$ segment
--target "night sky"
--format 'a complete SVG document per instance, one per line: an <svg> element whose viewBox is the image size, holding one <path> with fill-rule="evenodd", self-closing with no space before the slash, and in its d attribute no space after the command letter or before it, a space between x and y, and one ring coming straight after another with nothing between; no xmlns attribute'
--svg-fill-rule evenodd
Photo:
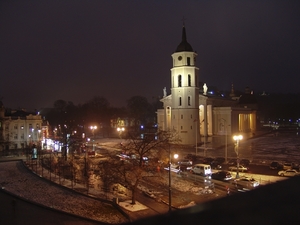
<svg viewBox="0 0 300 225"><path fill-rule="evenodd" d="M54 102L59 99L71 101L75 104L82 104L96 96L103 96L115 107L126 106L126 102L130 97L138 95L147 97L149 101L163 95L163 87L170 95L170 70L172 66L171 55L181 41L182 24L184 19L188 41L198 54L197 61L200 81L207 83L208 89L213 85L220 90L230 90L232 82L236 90L243 90L248 86L256 93L265 92L299 93L300 69L300 1L255 0L251 1L175 0L112 1L90 0L28 0L24 1L2 0L0 4L0 96L5 107L24 108L28 110L52 107Z"/></svg>

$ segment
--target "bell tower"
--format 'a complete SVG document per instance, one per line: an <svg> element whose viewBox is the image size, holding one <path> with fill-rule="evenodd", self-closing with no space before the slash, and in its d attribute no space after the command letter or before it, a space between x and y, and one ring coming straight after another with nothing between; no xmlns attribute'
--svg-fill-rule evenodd
<svg viewBox="0 0 300 225"><path fill-rule="evenodd" d="M185 27L183 24L182 35L182 39L181 43L177 46L176 51L172 55L173 62L173 66L171 69L171 93L172 97L171 112L171 123L172 129L176 131L178 134L182 144L194 144L200 139L199 124L199 98L198 75L199 70L196 66L196 60L197 54L193 50L192 46L187 42L186 31Z"/></svg>

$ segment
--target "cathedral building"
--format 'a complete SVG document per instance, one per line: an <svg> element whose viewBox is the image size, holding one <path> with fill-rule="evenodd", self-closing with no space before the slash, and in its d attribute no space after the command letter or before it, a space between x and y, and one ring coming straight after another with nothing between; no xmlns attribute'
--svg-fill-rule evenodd
<svg viewBox="0 0 300 225"><path fill-rule="evenodd" d="M185 25L183 26L181 43L177 47L175 51L172 55L173 65L170 78L171 85L169 96L165 87L163 90L163 98L160 100L163 104L163 109L158 109L157 114L158 130L176 132L181 144L188 145L195 145L199 141L201 136L206 137L214 135L232 135L236 133L254 133L256 129L256 108L251 101L250 105L244 101L243 104L240 104L241 97L235 97L233 87L230 97L227 98L210 94L206 82L202 87L198 87L201 82L201 77L199 80L199 69L196 65L197 54L187 40ZM242 98L246 100L251 98Z"/></svg>

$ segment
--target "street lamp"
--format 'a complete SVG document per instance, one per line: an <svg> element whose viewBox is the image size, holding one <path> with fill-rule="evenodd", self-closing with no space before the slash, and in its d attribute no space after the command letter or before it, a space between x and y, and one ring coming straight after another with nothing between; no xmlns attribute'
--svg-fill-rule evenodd
<svg viewBox="0 0 300 225"><path fill-rule="evenodd" d="M125 131L125 128L123 127L118 127L117 130L119 134L120 139L123 139L121 137L121 133Z"/></svg>
<svg viewBox="0 0 300 225"><path fill-rule="evenodd" d="M173 211L172 210L171 201L171 162L172 164L171 159L172 159L171 154L171 150L169 146L169 212ZM174 158L176 159L178 158L178 154L174 154Z"/></svg>
<svg viewBox="0 0 300 225"><path fill-rule="evenodd" d="M238 146L239 148L239 143L243 138L243 136L241 135L234 135L233 138L234 141L236 141L235 150L237 157L237 167L236 178L239 178L239 153Z"/></svg>
<svg viewBox="0 0 300 225"><path fill-rule="evenodd" d="M97 128L97 126L90 126L91 131L92 129L93 139L93 144L92 142L93 146L93 152L94 150L94 138L95 140L94 132Z"/></svg>

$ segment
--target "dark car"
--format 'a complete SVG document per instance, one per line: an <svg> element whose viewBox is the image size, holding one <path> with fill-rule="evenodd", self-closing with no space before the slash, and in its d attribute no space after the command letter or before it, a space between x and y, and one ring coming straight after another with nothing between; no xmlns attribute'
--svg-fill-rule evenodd
<svg viewBox="0 0 300 225"><path fill-rule="evenodd" d="M272 161L269 167L269 168L274 170L278 169L282 169L283 167L283 165L276 161L273 161L273 163Z"/></svg>
<svg viewBox="0 0 300 225"><path fill-rule="evenodd" d="M228 161L228 165L236 165L237 163L237 159L229 159Z"/></svg>
<svg viewBox="0 0 300 225"><path fill-rule="evenodd" d="M246 159L241 159L239 163L239 164L244 166L247 167L250 165L250 160Z"/></svg>
<svg viewBox="0 0 300 225"><path fill-rule="evenodd" d="M220 170L222 167L218 161L215 160L210 163L212 169L215 169Z"/></svg>
<svg viewBox="0 0 300 225"><path fill-rule="evenodd" d="M220 164L223 164L225 162L225 158L223 157L216 157L215 160L216 161Z"/></svg>
<svg viewBox="0 0 300 225"><path fill-rule="evenodd" d="M203 161L204 164L211 164L212 161L213 163L214 159L210 157L206 157L208 158L204 158Z"/></svg>
<svg viewBox="0 0 300 225"><path fill-rule="evenodd" d="M187 166L192 166L193 164L194 163L190 160L188 159L184 159L180 161L178 161L178 165Z"/></svg>
<svg viewBox="0 0 300 225"><path fill-rule="evenodd" d="M227 181L232 179L232 176L230 172L226 171L219 171L217 172L212 174L211 177L213 179L224 181Z"/></svg>

